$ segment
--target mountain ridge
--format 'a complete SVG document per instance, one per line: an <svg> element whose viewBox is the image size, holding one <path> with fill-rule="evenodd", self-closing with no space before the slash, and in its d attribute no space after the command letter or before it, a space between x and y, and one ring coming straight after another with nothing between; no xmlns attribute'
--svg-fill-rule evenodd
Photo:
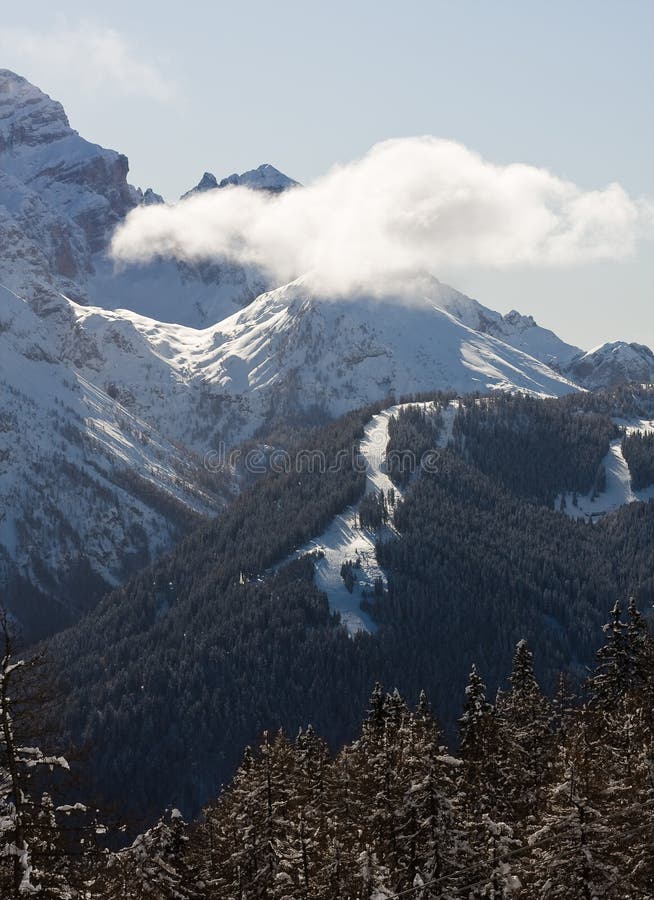
<svg viewBox="0 0 654 900"><path fill-rule="evenodd" d="M619 343L586 354L515 310L503 316L428 275L415 275L383 296L326 297L309 275L273 288L259 271L222 260L193 265L163 258L147 265L117 269L106 253L113 227L139 205L165 202L151 187L144 192L128 183L128 157L85 140L70 125L63 106L22 77L4 69L0 71L0 248L0 370L4 449L0 493L14 508L0 536L5 571L21 572L35 586L61 595L55 572L82 547L93 548L87 560L94 576L109 585L123 577L117 556L152 560L182 532L173 523L218 513L230 486L208 486L202 457L221 445L232 447L286 421L324 421L392 394L398 397L440 388L462 392L516 391L556 397L594 382L654 375L647 348ZM205 172L205 189L228 190L238 185L271 191L303 188L267 163L221 180ZM55 486L66 513L46 558L31 560L29 548L44 543L48 484ZM96 537L93 520L109 521L118 505L125 518ZM75 479L87 485L88 498L75 509ZM40 513L17 541L15 521ZM156 509L163 494L168 497L167 513ZM156 496L143 503L144 484ZM131 471L133 478L126 486L123 469ZM99 455L94 470L91 449Z"/></svg>

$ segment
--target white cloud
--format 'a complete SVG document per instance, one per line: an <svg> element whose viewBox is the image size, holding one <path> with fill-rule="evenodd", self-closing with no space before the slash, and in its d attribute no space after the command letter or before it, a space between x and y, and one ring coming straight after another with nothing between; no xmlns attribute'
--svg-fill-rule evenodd
<svg viewBox="0 0 654 900"><path fill-rule="evenodd" d="M39 79L46 85L56 79L70 80L78 90L147 98L166 102L176 96L176 87L155 62L146 59L141 51L116 30L100 26L90 22L82 22L75 25L60 24L48 29L36 30L23 27L3 27L0 31L0 52L4 64L34 80Z"/></svg>
<svg viewBox="0 0 654 900"><path fill-rule="evenodd" d="M643 222L642 208L617 183L596 191L584 191L540 168L519 164L501 166L490 163L458 143L431 137L388 140L373 147L362 159L335 168L308 186L272 196L239 187L198 194L173 206L142 207L131 213L115 234L112 245L114 259L127 263L167 254L182 259L227 258L265 267L279 283L310 271L322 293L349 293L363 288L375 292L408 271L479 267L566 266L608 259L620 260L632 256Z"/></svg>

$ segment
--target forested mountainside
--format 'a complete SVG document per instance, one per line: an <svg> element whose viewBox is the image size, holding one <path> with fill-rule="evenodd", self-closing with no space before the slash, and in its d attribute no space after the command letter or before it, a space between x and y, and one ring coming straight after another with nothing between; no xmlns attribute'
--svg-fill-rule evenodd
<svg viewBox="0 0 654 900"><path fill-rule="evenodd" d="M633 485L635 489L647 488L654 484L654 433L644 433L634 432L625 436L622 443L622 449L632 475Z"/></svg>
<svg viewBox="0 0 654 900"><path fill-rule="evenodd" d="M356 646L330 614L326 598L312 586L312 569L304 564L266 577L267 570L312 536L362 492L366 475L357 465L357 444L366 422L378 406L349 415L314 434L312 442L302 442L302 450L313 447L324 455L325 467L315 465L310 451L288 472L275 472L241 495L222 516L181 543L174 552L102 602L79 626L53 639L48 652L56 671L69 687L63 718L68 736L91 746L96 776L105 793L151 813L174 793L181 808L196 809L232 772L243 744L271 721L302 721L309 702L323 707L325 727L330 723L335 740L343 740L349 734L365 696L355 697L360 661ZM144 755L157 763L147 772L137 773ZM176 783L171 792L165 782L168 776ZM196 758L191 768L184 764L191 754ZM352 707L342 703L352 695Z"/></svg>
<svg viewBox="0 0 654 900"><path fill-rule="evenodd" d="M610 440L618 436L618 429L609 416L588 412L582 416L574 414L578 403L533 403L527 396L502 397L496 402L487 400L460 405L453 427L453 441L456 452L482 472L495 477L514 493L551 507L556 496L563 491L577 491L584 494L601 487L601 464L609 449Z"/></svg>
<svg viewBox="0 0 654 900"><path fill-rule="evenodd" d="M445 724L452 722L457 707L450 685L463 683L467 661L461 658L461 648L471 648L494 692L508 664L512 645L522 635L538 647L539 675L551 691L559 671L581 672L592 657L602 613L614 594L636 592L645 609L654 601L651 567L654 563L654 503L628 506L592 526L569 518L551 507L523 500L522 489L531 473L530 495L535 496L544 482L531 443L520 440L531 406L529 401L507 399L490 414L483 401L461 406L454 423L455 447L475 432L477 421L468 414L473 407L496 419L500 428L490 440L490 464L483 471L452 450L431 451L431 466L393 512L398 539L378 543L377 556L388 577L388 591L375 600L372 612L381 626L377 637L395 679L409 697L425 684ZM571 478L581 492L585 459L591 457L594 472L608 449L609 420L592 412L580 418L567 443L567 465L560 478ZM535 415L556 423L561 413L560 405L539 404ZM492 455L493 440L504 434L504 454ZM558 443L556 430L543 429L554 446ZM401 647L412 647L403 660ZM588 417L588 432L579 423ZM513 427L503 431L514 414ZM424 431L433 426L425 419Z"/></svg>
<svg viewBox="0 0 654 900"><path fill-rule="evenodd" d="M595 663L578 695L561 679L552 698L543 693L535 674L532 653L524 639L515 646L509 680L493 700L482 674L474 665L459 700L458 750L449 751L424 691L413 709L396 690L389 694L376 684L357 736L335 755L311 725L299 730L296 737L265 732L256 751L247 747L234 777L197 822L188 826L176 808L124 849L107 849L107 828L95 809L82 803L57 805L58 773L66 773L68 762L37 747L19 747L25 712L36 712L34 666L16 667L5 647L0 679L12 690L0 693L0 719L11 726L0 776L0 889L3 897L18 899L28 894L71 900L347 900L546 898L623 900L654 897L654 792L651 769L654 746L654 640L633 599L623 607L614 604Z"/></svg>
<svg viewBox="0 0 654 900"><path fill-rule="evenodd" d="M325 466L316 465L311 451L295 466L263 476L215 521L186 539L174 552L108 597L76 627L53 639L48 650L55 672L67 685L67 698L60 720L67 740L88 747L90 775L105 797L151 814L172 803L191 814L232 775L243 745L254 741L261 730L282 727L291 735L310 720L334 748L352 736L373 683L380 680L412 698L424 687L450 737L471 657L482 667L492 695L502 681L515 643L524 636L536 652L538 676L550 691L562 669L576 679L591 662L599 640L601 620L614 597L634 594L644 610L654 601L654 503L633 503L591 525L529 498L564 490L583 491L592 465L601 460L614 429L606 414L646 414L653 392L631 390L622 405L621 393L549 402L497 399L497 447L505 434L506 454L524 474L516 483L502 464L485 472L456 447L467 429L478 427L469 409L478 406L486 429L491 406L482 398L462 399L452 408L452 395L431 395L440 412L423 429L416 415L397 420L409 450L430 446L430 465L414 474L402 499L384 498L389 523L380 523L377 554L388 584L360 599L375 623L374 633L349 636L314 583L312 557L275 567L363 494L366 479L356 451L365 424L380 406L365 408L315 432L301 444L324 452ZM551 473L546 480L534 465L533 447L520 437L529 416L558 454L556 431L564 411L577 421L564 432L567 461L558 484ZM459 436L445 447L447 426Z"/></svg>

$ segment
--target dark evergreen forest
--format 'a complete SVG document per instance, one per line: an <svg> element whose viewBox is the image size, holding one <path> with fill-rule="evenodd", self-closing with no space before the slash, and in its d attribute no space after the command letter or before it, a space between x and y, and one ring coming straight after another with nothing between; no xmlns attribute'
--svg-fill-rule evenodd
<svg viewBox="0 0 654 900"><path fill-rule="evenodd" d="M54 676L65 685L67 698L58 720L64 744L81 745L87 753L86 773L94 790L107 800L152 816L171 804L191 816L232 777L244 746L255 742L263 729L295 734L310 721L334 751L354 736L373 684L378 680L412 698L425 688L448 739L455 741L459 699L473 658L484 673L490 697L502 682L517 641L526 637L535 654L538 678L546 691L553 690L561 669L578 685L601 640L601 622L614 597L633 595L644 610L654 602L654 504L633 504L593 525L570 519L554 507L554 497L565 489L583 491L591 485L614 428L607 415L644 415L652 406L652 393L632 391L548 401L469 398L457 418L453 446L435 451L432 467L411 477L404 502L377 503L372 514L393 515L397 538L379 545L378 554L388 575L388 589L365 599L379 627L375 634L349 637L312 581L312 559L275 568L292 550L320 532L335 514L360 497L365 483L356 450L366 422L382 405L359 411L303 437L302 446L320 448L335 465L317 471L308 460L301 471L273 472L258 479L219 519L189 536L172 554L112 594L75 627L51 640L48 649ZM441 418L409 414L394 426L407 450L433 450ZM561 473L540 461L528 436L531 423L561 462ZM480 452L485 439L490 449L487 463ZM559 426L566 453L557 449ZM441 406L449 397L433 395Z"/></svg>
<svg viewBox="0 0 654 900"><path fill-rule="evenodd" d="M654 482L654 432L647 433L633 432L623 438L622 447L623 453L628 464L632 478L633 489L639 490L651 486Z"/></svg>
<svg viewBox="0 0 654 900"><path fill-rule="evenodd" d="M556 898L571 900L654 898L654 786L651 778L654 749L654 640L634 601L613 607L595 663L577 694L562 677L551 697L541 689L528 643L520 639L513 651L510 675L496 695L488 693L483 671L473 666L460 697L456 750L450 751L424 691L412 708L397 690L387 693L376 684L356 736L335 754L310 724L289 736L284 731L264 732L256 749L246 748L233 779L190 826L175 807L123 849L110 849L115 827L105 825L96 809L83 803L57 805L58 771L68 775L68 763L35 747L20 746L26 712L36 712L34 659L17 667L6 645L0 668L0 723L6 738L0 758L0 896L13 900L32 894L64 900L398 900L402 898L469 900Z"/></svg>
<svg viewBox="0 0 654 900"><path fill-rule="evenodd" d="M589 411L583 413L570 407L570 402L507 395L500 397L463 402L454 423L453 436L454 446L461 456L483 472L499 480L513 492L529 500L551 506L557 494L564 492L590 493L593 488L601 489L601 464L609 449L611 439L620 433L608 415Z"/></svg>

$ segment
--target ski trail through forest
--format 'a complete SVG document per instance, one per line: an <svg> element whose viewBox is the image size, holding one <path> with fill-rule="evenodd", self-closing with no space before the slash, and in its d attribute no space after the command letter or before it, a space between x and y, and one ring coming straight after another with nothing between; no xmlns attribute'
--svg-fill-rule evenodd
<svg viewBox="0 0 654 900"><path fill-rule="evenodd" d="M370 615L361 608L361 600L369 596L372 603L376 579L380 579L386 587L386 575L377 563L375 545L377 540L387 538L393 534L392 526L386 525L379 529L361 528L358 523L359 503L349 507L336 517L321 535L311 540L293 554L294 559L312 551L322 554L315 567L315 585L327 594L331 611L339 612L343 623L351 636L361 631L372 633L377 629ZM402 498L403 491L392 483L386 472L386 448L389 440L388 427L390 418L409 405L425 409L434 407L430 401L425 403L397 404L375 415L366 426L360 448L366 467L366 481L365 494L383 492L387 497L390 491L396 502ZM354 563L353 573L355 579L352 591L348 590L341 574L341 567L346 560ZM445 425L442 438L449 439L455 412L454 408L448 408L444 413Z"/></svg>

